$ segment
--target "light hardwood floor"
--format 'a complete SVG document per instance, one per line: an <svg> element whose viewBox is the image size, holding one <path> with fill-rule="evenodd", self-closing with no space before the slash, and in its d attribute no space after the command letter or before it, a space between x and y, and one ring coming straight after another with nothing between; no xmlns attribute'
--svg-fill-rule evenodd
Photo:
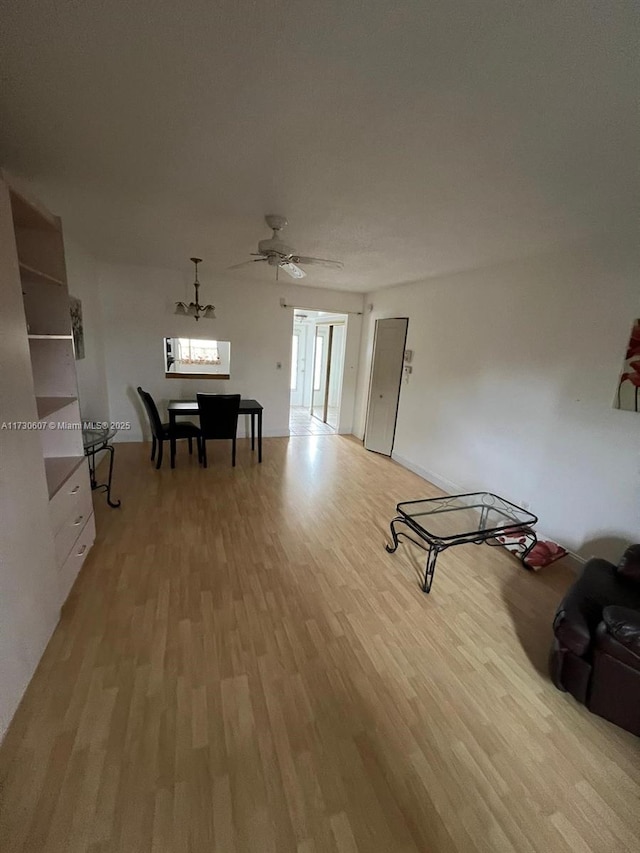
<svg viewBox="0 0 640 853"><path fill-rule="evenodd" d="M113 511L95 494L99 536L0 752L1 781L0 846L1 851L203 853L290 853L414 852L607 853L640 850L640 741L595 716L551 686L545 671L552 613L572 575L560 563L537 575L527 573L502 549L468 545L442 555L430 597L416 584L421 552L404 543L393 556L383 550L396 501L439 492L390 460L365 452L357 441L335 435L265 440L264 463L259 466L241 440L234 471L227 446L212 442L210 469L202 471L180 446L177 469L154 471L148 460L148 445L120 445L117 452L115 493L123 507Z"/></svg>

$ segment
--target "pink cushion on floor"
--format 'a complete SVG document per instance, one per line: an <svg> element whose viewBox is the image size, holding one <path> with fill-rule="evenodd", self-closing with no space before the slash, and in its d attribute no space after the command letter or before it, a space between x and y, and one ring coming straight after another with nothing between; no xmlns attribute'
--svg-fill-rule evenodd
<svg viewBox="0 0 640 853"><path fill-rule="evenodd" d="M545 567L564 556L568 553L566 549L554 542L541 540L537 542L524 560L524 564L529 568L535 570ZM519 535L514 535L497 537L503 546L512 553L518 555L522 553L524 547L528 544L526 535Z"/></svg>
<svg viewBox="0 0 640 853"><path fill-rule="evenodd" d="M547 566L559 559L563 557L568 553L566 549L554 542L550 541L538 541L526 558L524 562L530 568L536 570Z"/></svg>

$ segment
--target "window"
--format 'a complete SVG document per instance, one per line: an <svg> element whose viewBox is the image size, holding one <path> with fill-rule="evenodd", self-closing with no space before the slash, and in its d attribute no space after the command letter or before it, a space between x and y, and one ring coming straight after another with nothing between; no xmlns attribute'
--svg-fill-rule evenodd
<svg viewBox="0 0 640 853"><path fill-rule="evenodd" d="M209 341L178 338L178 343L176 361L178 365L192 364L209 365L221 365L221 360L217 341Z"/></svg>
<svg viewBox="0 0 640 853"><path fill-rule="evenodd" d="M166 337L164 341L165 367L165 374L167 378L178 376L183 377L189 377L229 379L230 371L230 343L226 341Z"/></svg>

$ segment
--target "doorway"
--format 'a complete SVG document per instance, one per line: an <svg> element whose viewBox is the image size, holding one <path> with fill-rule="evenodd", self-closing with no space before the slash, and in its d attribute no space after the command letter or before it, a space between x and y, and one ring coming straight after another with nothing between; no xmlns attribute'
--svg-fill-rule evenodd
<svg viewBox="0 0 640 853"><path fill-rule="evenodd" d="M407 317L376 320L368 407L364 443L366 449L386 455L391 456L394 441L408 325Z"/></svg>
<svg viewBox="0 0 640 853"><path fill-rule="evenodd" d="M347 320L347 315L296 309L294 315L292 346L290 394L290 435L334 434L338 431L340 419L340 405L344 368Z"/></svg>

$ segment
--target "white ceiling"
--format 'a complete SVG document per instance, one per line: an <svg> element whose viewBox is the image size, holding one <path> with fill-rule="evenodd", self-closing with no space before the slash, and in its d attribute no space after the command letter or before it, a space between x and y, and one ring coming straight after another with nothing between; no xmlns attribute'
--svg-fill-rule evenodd
<svg viewBox="0 0 640 853"><path fill-rule="evenodd" d="M533 254L560 242L628 222L638 201L638 3L612 0L531 0L527 4L506 0L220 0L108 0L4 0L0 46L2 78L2 161L56 197L64 222L100 256L112 260L185 268L195 252L215 271L242 260L268 232L261 217L270 211L288 216L287 240L301 253L343 259L343 273L309 268L306 284L361 291ZM259 279L273 272L258 266L229 275Z"/></svg>

